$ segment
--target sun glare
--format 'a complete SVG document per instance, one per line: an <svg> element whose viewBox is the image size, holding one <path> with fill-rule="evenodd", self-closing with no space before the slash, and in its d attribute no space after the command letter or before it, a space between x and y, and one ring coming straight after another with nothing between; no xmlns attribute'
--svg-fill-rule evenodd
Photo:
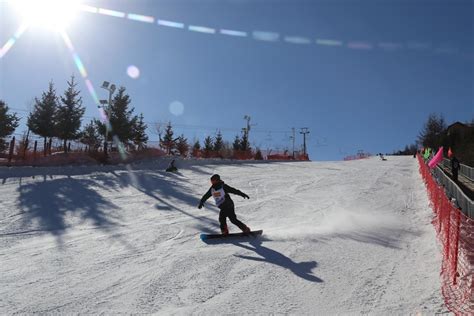
<svg viewBox="0 0 474 316"><path fill-rule="evenodd" d="M62 31L71 23L79 9L80 0L10 0L9 2L28 25L45 27L57 31Z"/></svg>

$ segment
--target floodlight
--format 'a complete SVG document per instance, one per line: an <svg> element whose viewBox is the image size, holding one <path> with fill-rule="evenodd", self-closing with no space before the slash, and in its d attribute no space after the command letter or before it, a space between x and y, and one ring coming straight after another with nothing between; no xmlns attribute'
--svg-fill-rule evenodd
<svg viewBox="0 0 474 316"><path fill-rule="evenodd" d="M113 92L117 89L116 88L115 84L112 84L110 88L111 93L115 93Z"/></svg>
<svg viewBox="0 0 474 316"><path fill-rule="evenodd" d="M102 88L108 89L110 83L108 81L104 81L102 85Z"/></svg>
<svg viewBox="0 0 474 316"><path fill-rule="evenodd" d="M99 102L101 103L99 104L106 105L108 104L108 100L100 100Z"/></svg>

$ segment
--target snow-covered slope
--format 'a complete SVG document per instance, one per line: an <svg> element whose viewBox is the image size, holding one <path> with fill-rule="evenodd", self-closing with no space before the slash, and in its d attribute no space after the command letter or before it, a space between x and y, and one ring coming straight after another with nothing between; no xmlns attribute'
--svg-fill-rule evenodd
<svg viewBox="0 0 474 316"><path fill-rule="evenodd" d="M303 314L431 314L445 311L440 293L439 271L441 258L430 221L431 213L415 159L407 157L388 157L387 162L374 158L348 162L332 162L201 164L189 162L176 174L163 173L162 162L120 167L36 168L0 169L0 313L65 312L95 313L224 314L282 313ZM264 229L264 236L258 240L238 239L206 244L199 239L199 232L218 232L218 211L210 199L200 211L196 205L209 186L209 176L218 172L224 181L250 195L250 201L234 195L238 218L254 229ZM230 231L238 232L238 228L230 224Z"/></svg>

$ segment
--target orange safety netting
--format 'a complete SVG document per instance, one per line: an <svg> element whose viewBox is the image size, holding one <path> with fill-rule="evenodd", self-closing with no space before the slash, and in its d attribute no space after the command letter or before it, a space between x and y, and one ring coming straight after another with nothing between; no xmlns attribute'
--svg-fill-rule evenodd
<svg viewBox="0 0 474 316"><path fill-rule="evenodd" d="M438 240L441 242L443 255L441 271L443 296L448 309L458 315L474 315L474 220L467 216L450 201L445 192L443 187L439 185L431 174L430 170L419 154L418 159L420 167L420 172L426 185L431 204L434 212L434 218L432 222L436 230Z"/></svg>

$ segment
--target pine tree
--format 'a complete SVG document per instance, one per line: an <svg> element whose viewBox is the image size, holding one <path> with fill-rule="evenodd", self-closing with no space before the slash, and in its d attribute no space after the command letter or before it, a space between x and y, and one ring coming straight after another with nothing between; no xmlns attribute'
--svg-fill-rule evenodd
<svg viewBox="0 0 474 316"><path fill-rule="evenodd" d="M98 131L97 120L93 120L88 124L86 125L81 133L80 138L81 143L86 144L89 148L89 152L92 151L96 151L98 147L99 147L103 140L101 136Z"/></svg>
<svg viewBox="0 0 474 316"><path fill-rule="evenodd" d="M189 151L189 144L187 143L187 139L185 138L183 134L182 135L178 137L176 145L176 147L178 151L181 156L186 157Z"/></svg>
<svg viewBox="0 0 474 316"><path fill-rule="evenodd" d="M196 140L193 146L192 151L192 156L196 158L200 157L201 153L201 146L199 140Z"/></svg>
<svg viewBox="0 0 474 316"><path fill-rule="evenodd" d="M204 145L203 154L205 158L208 158L212 156L212 152L214 147L213 145L213 141L211 136L207 136L204 141Z"/></svg>
<svg viewBox="0 0 474 316"><path fill-rule="evenodd" d="M422 130L419 135L418 138L419 143L426 147L430 147L436 150L436 149L442 145L443 141L443 135L446 129L446 124L442 115L430 114L427 121L424 125Z"/></svg>
<svg viewBox="0 0 474 316"><path fill-rule="evenodd" d="M117 94L114 96L111 107L109 115L110 115L110 121L112 128L112 134L117 136L120 141L125 144L129 142L133 137L133 131L134 119L136 119L133 115L134 108L129 108L131 101L129 95L125 93L125 87L120 87Z"/></svg>
<svg viewBox="0 0 474 316"><path fill-rule="evenodd" d="M125 93L126 87L120 87L117 93L113 98L110 106L105 111L110 124L110 130L107 129L106 122L98 122L99 130L100 134L106 136L106 141L111 141L117 138L119 142L118 147L122 144L128 144L134 137L134 126L138 119L137 116L133 116L134 108L130 106L131 100L128 94Z"/></svg>
<svg viewBox="0 0 474 316"><path fill-rule="evenodd" d="M222 157L222 152L224 145L223 139L221 131L218 131L216 137L214 141L213 148L214 152L220 157Z"/></svg>
<svg viewBox="0 0 474 316"><path fill-rule="evenodd" d="M241 150L246 153L250 153L251 149L250 144L248 138L248 134L246 133L244 133L243 137L242 135L241 146Z"/></svg>
<svg viewBox="0 0 474 316"><path fill-rule="evenodd" d="M19 119L16 115L16 113L12 114L9 114L9 108L4 101L0 100L0 152L6 149L7 145L4 139L5 138L13 133L19 124Z"/></svg>
<svg viewBox="0 0 474 316"><path fill-rule="evenodd" d="M68 87L61 99L62 104L58 107L56 115L56 136L63 140L64 153L68 151L67 144L67 140L74 140L79 138L80 134L79 130L81 125L81 121L85 111L85 109L82 105L82 98L79 96L81 92L76 90L76 84L74 81L74 76L72 76L70 81L68 81Z"/></svg>
<svg viewBox="0 0 474 316"><path fill-rule="evenodd" d="M240 151L241 149L241 140L238 135L236 135L234 141L232 145L233 146L233 150L236 151Z"/></svg>
<svg viewBox="0 0 474 316"><path fill-rule="evenodd" d="M173 137L174 131L173 133L171 122L168 122L168 123L165 130L165 134L160 142L160 146L164 149L169 156L172 152L172 150L176 148L176 141Z"/></svg>
<svg viewBox="0 0 474 316"><path fill-rule="evenodd" d="M133 143L137 146L139 150L143 149L145 147L148 140L148 137L146 133L147 125L144 121L144 117L142 113L141 113L134 125L134 130L133 135L134 133L133 139Z"/></svg>
<svg viewBox="0 0 474 316"><path fill-rule="evenodd" d="M29 114L27 124L28 128L34 133L44 138L44 156L46 156L47 148L47 140L48 136L50 139L55 136L56 128L56 124L55 120L58 107L58 98L55 91L53 82L52 81L49 83L49 87L48 91L42 93L41 99L35 98L35 102L33 111Z"/></svg>
<svg viewBox="0 0 474 316"><path fill-rule="evenodd" d="M237 134L232 145L233 152L232 157L236 159L238 159L241 157L242 153L242 140Z"/></svg>

